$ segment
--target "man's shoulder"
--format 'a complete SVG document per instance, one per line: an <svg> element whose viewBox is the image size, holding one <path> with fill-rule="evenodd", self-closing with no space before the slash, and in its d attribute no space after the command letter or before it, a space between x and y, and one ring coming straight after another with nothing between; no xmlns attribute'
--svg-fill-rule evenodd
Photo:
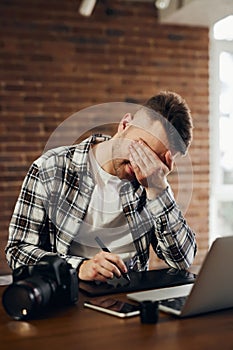
<svg viewBox="0 0 233 350"><path fill-rule="evenodd" d="M39 167L46 164L59 163L63 163L67 161L73 162L77 162L81 155L88 153L90 146L91 140L90 142L89 138L85 140L78 144L71 145L67 146L62 146L54 148L48 150L44 153L38 158L36 159L34 163Z"/></svg>
<svg viewBox="0 0 233 350"><path fill-rule="evenodd" d="M34 161L33 165L39 168L44 170L49 169L69 167L83 169L87 161L87 156L92 143L93 144L99 142L104 141L110 138L110 136L98 134L94 134L85 139L77 144L66 146L62 146L50 149L45 152L38 158Z"/></svg>

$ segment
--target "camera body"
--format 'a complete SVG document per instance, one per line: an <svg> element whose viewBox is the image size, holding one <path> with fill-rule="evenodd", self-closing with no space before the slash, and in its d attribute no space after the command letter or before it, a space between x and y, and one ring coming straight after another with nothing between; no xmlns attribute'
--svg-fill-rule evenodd
<svg viewBox="0 0 233 350"><path fill-rule="evenodd" d="M63 259L57 256L48 255L43 257L36 265L26 265L18 268L13 271L13 283L5 289L2 299L3 305L7 313L16 320L31 319L39 316L49 309L60 307L65 305L74 304L78 299L78 284L77 271L68 263Z"/></svg>

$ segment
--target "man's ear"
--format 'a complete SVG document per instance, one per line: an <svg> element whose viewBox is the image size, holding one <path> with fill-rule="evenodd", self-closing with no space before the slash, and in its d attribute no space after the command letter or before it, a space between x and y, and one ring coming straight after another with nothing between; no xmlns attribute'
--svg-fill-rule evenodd
<svg viewBox="0 0 233 350"><path fill-rule="evenodd" d="M174 159L170 150L167 150L165 154L165 158L166 166L168 167L169 171L172 171L173 169L174 163Z"/></svg>
<svg viewBox="0 0 233 350"><path fill-rule="evenodd" d="M118 127L118 132L120 132L124 130L133 119L133 115L132 117L131 113L126 113L122 119L121 120Z"/></svg>

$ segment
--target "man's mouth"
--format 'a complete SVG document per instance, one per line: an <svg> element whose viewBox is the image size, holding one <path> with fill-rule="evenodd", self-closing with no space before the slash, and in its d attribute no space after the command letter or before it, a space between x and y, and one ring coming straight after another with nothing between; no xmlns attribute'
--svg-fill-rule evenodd
<svg viewBox="0 0 233 350"><path fill-rule="evenodd" d="M128 174L133 175L134 175L134 172L132 166L130 162L127 162L126 165L126 170Z"/></svg>

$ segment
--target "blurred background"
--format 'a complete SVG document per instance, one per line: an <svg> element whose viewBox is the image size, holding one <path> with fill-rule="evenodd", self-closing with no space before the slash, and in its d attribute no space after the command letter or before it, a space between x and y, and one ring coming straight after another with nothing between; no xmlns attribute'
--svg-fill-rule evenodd
<svg viewBox="0 0 233 350"><path fill-rule="evenodd" d="M148 98L162 90L172 90L182 95L190 106L194 124L194 138L188 156L191 161L192 175L192 186L188 188L190 196L184 205L186 219L197 235L198 251L195 263L201 264L212 241L218 236L233 234L233 224L233 92L233 1L200 0L96 0L0 0L0 128L1 132L0 157L0 195L1 199L0 260L0 274L9 273L4 252L7 239L9 222L22 182L31 163L44 151L51 136L58 127L72 115L91 106L111 102L144 103ZM113 134L114 124L123 115L116 115L113 120L105 119L109 126L103 125L102 115L94 116L82 114L72 129L79 139L81 129L87 131L96 125L98 131ZM190 176L185 164L181 162L179 170L182 174L182 186L189 184ZM169 180L176 196L179 191L178 174L176 168ZM59 142L66 145L66 136L62 135ZM152 257L152 266L156 266L156 258Z"/></svg>

